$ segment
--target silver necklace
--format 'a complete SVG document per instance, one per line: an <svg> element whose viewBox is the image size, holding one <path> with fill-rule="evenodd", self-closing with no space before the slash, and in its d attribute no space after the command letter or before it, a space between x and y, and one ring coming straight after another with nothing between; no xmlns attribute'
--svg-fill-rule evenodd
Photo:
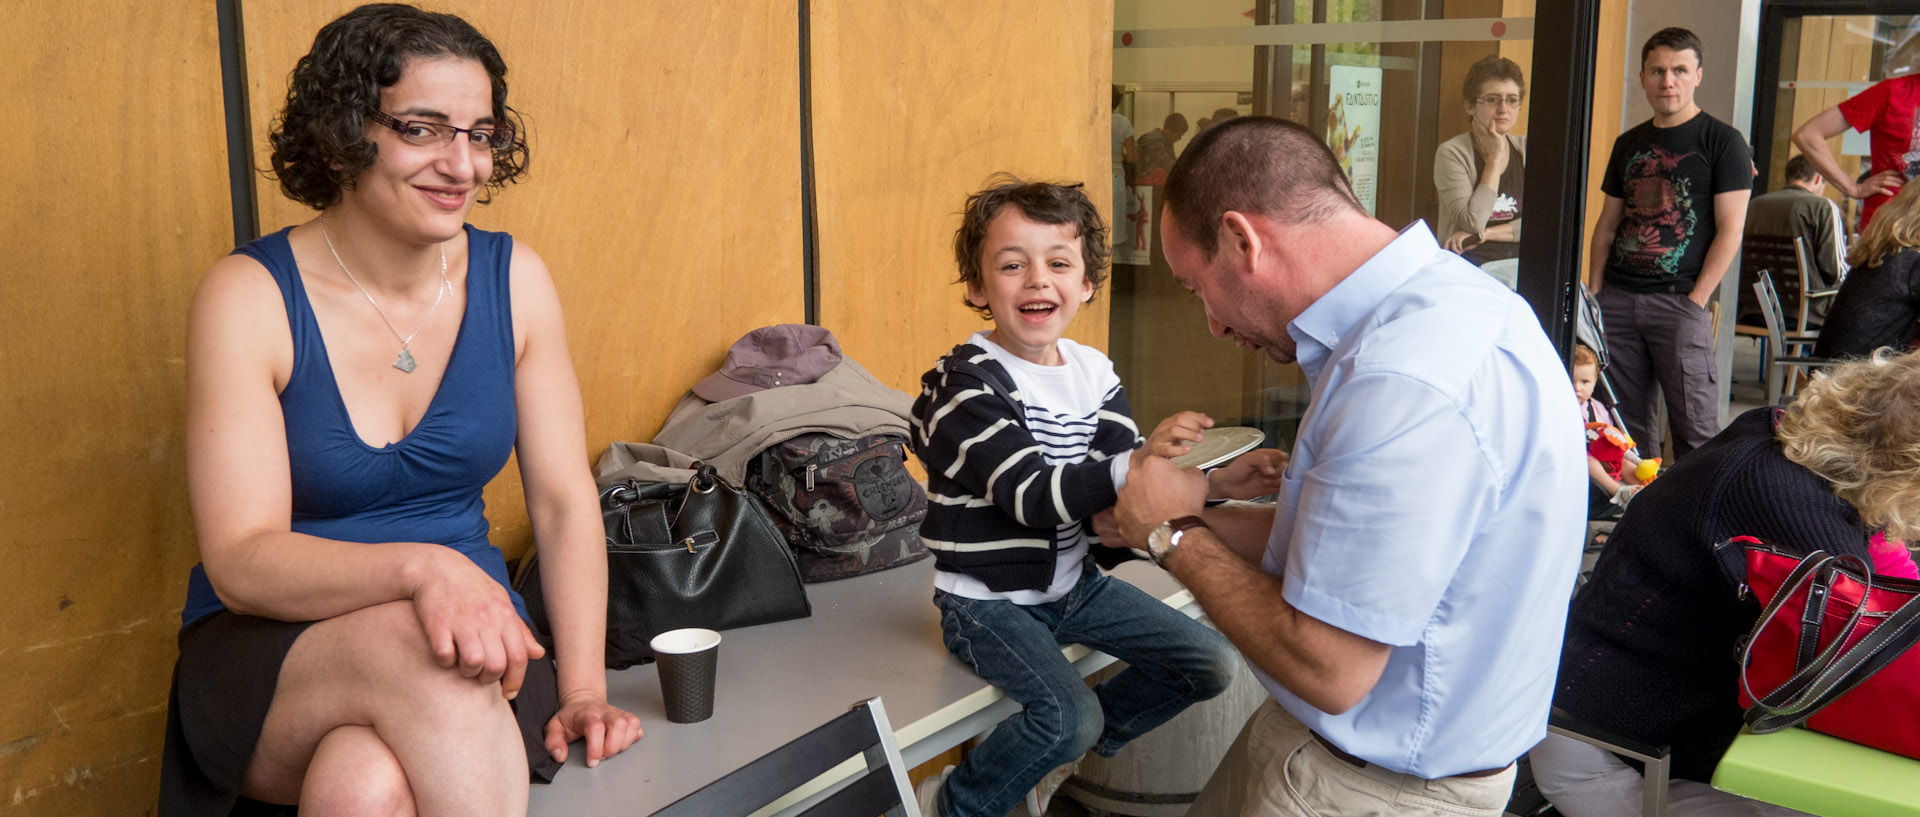
<svg viewBox="0 0 1920 817"><path fill-rule="evenodd" d="M418 366L408 347L411 341L425 325L451 288L446 272L447 264L443 244L440 245L440 274L441 282L434 302L413 331L403 337L374 298L357 280L345 264L332 243L324 222L324 215L318 219L324 240L336 262L349 279L363 295L402 345L401 351L392 365L404 373L412 373Z"/></svg>

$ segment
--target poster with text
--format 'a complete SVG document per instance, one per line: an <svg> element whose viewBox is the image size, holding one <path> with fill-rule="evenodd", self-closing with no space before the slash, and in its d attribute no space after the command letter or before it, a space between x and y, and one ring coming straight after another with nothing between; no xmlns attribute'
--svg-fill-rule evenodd
<svg viewBox="0 0 1920 817"><path fill-rule="evenodd" d="M1326 140L1347 176L1359 201L1370 215L1375 211L1378 164L1382 69L1377 67L1347 66L1329 66L1330 97L1326 122Z"/></svg>

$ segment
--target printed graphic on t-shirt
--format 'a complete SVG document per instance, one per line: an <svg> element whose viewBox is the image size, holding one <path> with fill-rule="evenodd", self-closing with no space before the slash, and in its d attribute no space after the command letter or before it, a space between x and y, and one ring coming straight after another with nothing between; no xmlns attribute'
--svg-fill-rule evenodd
<svg viewBox="0 0 1920 817"><path fill-rule="evenodd" d="M1674 176L1674 171L1681 162L1697 154L1693 153L1675 154L1655 146L1631 155L1625 164L1625 213L1613 244L1613 253L1625 261L1628 268L1650 276L1677 276L1694 234L1698 215L1695 211L1690 179Z"/></svg>
<svg viewBox="0 0 1920 817"><path fill-rule="evenodd" d="M1509 193L1501 192L1497 196L1488 219L1490 223L1497 222L1510 221L1518 216L1518 203Z"/></svg>

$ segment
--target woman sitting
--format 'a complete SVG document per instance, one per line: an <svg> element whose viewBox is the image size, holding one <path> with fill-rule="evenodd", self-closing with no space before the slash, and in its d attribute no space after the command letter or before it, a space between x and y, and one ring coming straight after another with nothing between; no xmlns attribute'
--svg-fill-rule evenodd
<svg viewBox="0 0 1920 817"><path fill-rule="evenodd" d="M585 456L583 414L554 285L540 257L508 236L465 225L472 206L520 175L530 156L507 98L506 67L493 44L458 17L383 4L362 7L325 26L298 65L271 138L273 167L283 192L321 215L250 243L214 265L199 287L188 324L188 484L203 562L190 576L163 763L161 815L226 815L242 800L299 805L303 814L520 815L527 809L529 773L548 779L583 736L587 766L624 749L641 735L637 718L606 703L603 659L606 569L601 521ZM488 532L481 490L516 452L552 609L553 645L536 640Z"/></svg>
<svg viewBox="0 0 1920 817"><path fill-rule="evenodd" d="M1447 249L1459 253L1475 264L1518 257L1526 136L1509 133L1519 121L1525 88L1521 68L1509 59L1490 55L1473 64L1464 79L1463 98L1470 129L1441 144L1435 155L1434 175L1440 206L1437 232Z"/></svg>
<svg viewBox="0 0 1920 817"><path fill-rule="evenodd" d="M1860 357L1885 346L1901 353L1911 349L1920 323L1920 185L1908 185L1877 211L1868 228L1847 254L1851 269L1834 298L1815 345L1814 356L1829 358Z"/></svg>
<svg viewBox="0 0 1920 817"><path fill-rule="evenodd" d="M1734 645L1755 623L1761 607L1738 596L1740 568L1717 559L1713 546L1733 536L1749 535L1798 553L1820 550L1874 560L1876 571L1912 574L1913 565L1900 542L1870 544L1870 538L1905 540L1920 529L1920 356L1882 354L1819 374L1790 407L1750 410L1639 493L1622 518L1571 610L1554 703L1594 728L1672 749L1668 814L1793 814L1785 810L1713 790L1707 782L1742 724ZM1538 787L1567 817L1624 817L1640 814L1642 776L1611 753L1571 739L1551 734L1530 754Z"/></svg>

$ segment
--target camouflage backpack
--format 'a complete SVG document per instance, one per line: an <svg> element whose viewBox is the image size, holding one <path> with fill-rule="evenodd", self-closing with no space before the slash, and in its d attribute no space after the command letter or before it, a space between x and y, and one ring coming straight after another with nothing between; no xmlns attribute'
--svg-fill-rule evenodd
<svg viewBox="0 0 1920 817"><path fill-rule="evenodd" d="M896 435L871 435L853 440L825 433L806 433L768 447L759 453L747 468L746 487L766 504L776 524L793 547L803 579L809 583L845 578L916 561L928 555L920 541L919 528L926 511L926 493L905 468L906 439Z"/></svg>

